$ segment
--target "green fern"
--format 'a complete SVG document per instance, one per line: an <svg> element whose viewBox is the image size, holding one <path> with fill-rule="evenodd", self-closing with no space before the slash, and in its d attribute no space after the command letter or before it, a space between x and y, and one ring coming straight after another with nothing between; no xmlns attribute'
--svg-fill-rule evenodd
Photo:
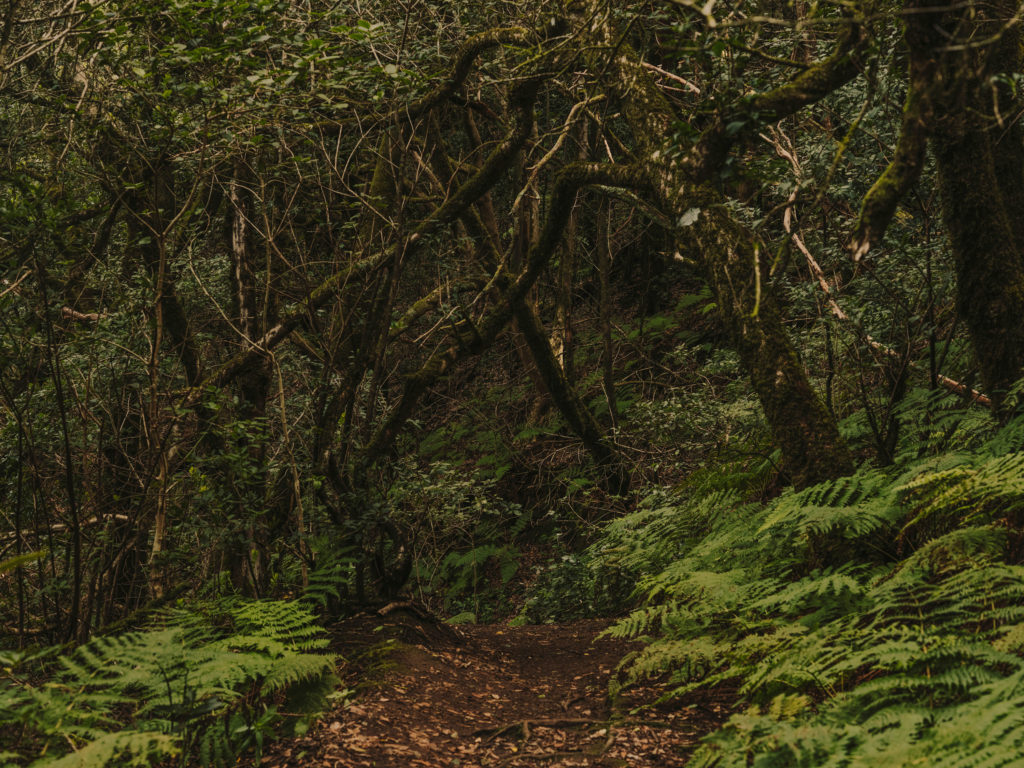
<svg viewBox="0 0 1024 768"><path fill-rule="evenodd" d="M238 603L228 608L238 633L252 637L263 637L279 641L290 651L305 651L325 648L327 642L311 611L301 603L292 601L249 601Z"/></svg>
<svg viewBox="0 0 1024 768"><path fill-rule="evenodd" d="M354 583L355 566L357 561L354 557L318 563L318 567L309 572L306 585L303 589L300 599L325 609L334 602L339 601L348 593Z"/></svg>
<svg viewBox="0 0 1024 768"><path fill-rule="evenodd" d="M55 760L42 759L32 762L32 766L46 766L46 768L93 768L106 765L127 766L150 766L154 763L176 755L179 750L176 739L170 735L151 731L120 731L104 734L83 747Z"/></svg>
<svg viewBox="0 0 1024 768"><path fill-rule="evenodd" d="M987 457L983 456L973 461L966 457L964 463L947 469L923 473L911 481L897 488L915 514L914 518L905 526L905 530L939 516L966 524L978 524L1002 517L1011 517L1016 522L1024 508L1024 453L1014 453L1004 456Z"/></svg>
<svg viewBox="0 0 1024 768"><path fill-rule="evenodd" d="M675 602L661 605L647 606L642 607L632 612L625 618L617 622L604 633L609 636L620 639L631 639L640 637L647 634L659 626L666 615L679 616L684 610Z"/></svg>
<svg viewBox="0 0 1024 768"><path fill-rule="evenodd" d="M517 554L513 548L506 545L484 544L465 551L450 552L441 563L440 572L444 581L448 584L447 593L449 598L453 598L469 590L476 589L485 575L488 562L493 562L497 567L503 583L508 581L514 574L518 567Z"/></svg>
<svg viewBox="0 0 1024 768"><path fill-rule="evenodd" d="M995 433L990 417L976 417L938 398L920 397L933 412L904 411L909 436L896 466L884 470L865 468L849 478L782 495L765 505L746 504L735 493L699 498L655 493L656 502L613 524L591 551L594 557L634 571L643 604L608 630L612 636L644 639L649 645L624 660L616 686L654 677L666 680L666 696L682 696L695 689L735 680L748 706L707 739L689 765L757 768L916 766L1019 766L1024 743L1024 566L1018 565L1024 499L1024 416ZM957 434L965 439L958 453L939 453Z"/></svg>
<svg viewBox="0 0 1024 768"><path fill-rule="evenodd" d="M22 757L7 758L26 765L28 754L38 755L32 767L150 765L180 755L183 766L192 753L206 765L233 765L242 750L259 747L279 718L268 700L281 698L291 716L314 712L334 685L334 656L316 652L327 643L308 608L296 602L226 600L197 607L196 611L170 611L153 629L97 638L58 658L58 669L42 687L14 676L0 686L0 727L16 725L21 736Z"/></svg>

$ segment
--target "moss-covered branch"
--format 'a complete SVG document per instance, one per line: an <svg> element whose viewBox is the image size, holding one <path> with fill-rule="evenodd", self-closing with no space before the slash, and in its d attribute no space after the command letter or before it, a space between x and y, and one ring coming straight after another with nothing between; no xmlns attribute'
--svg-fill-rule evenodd
<svg viewBox="0 0 1024 768"><path fill-rule="evenodd" d="M629 45L620 41L606 16L600 13L600 0L591 0L586 4L568 3L585 47L584 57L588 67L620 101L636 141L644 171L663 210L674 220L687 221L678 233L680 247L691 252L701 266L713 290L722 317L761 404L791 482L800 486L850 473L853 465L834 420L814 391L785 328L765 277L768 272L755 235L731 216L719 192L708 179L709 168L691 157L682 163L670 142L676 117L673 108ZM777 117L826 94L830 88L856 74L845 58L853 41L844 42L830 60L803 73L793 81L800 85L782 88L769 102L761 102L761 107Z"/></svg>
<svg viewBox="0 0 1024 768"><path fill-rule="evenodd" d="M369 442L363 454L361 465L365 469L385 453L416 410L421 397L432 385L448 373L456 362L489 347L512 319L516 304L523 300L554 253L564 234L566 224L578 191L588 185L618 185L638 187L646 187L646 180L636 167L581 162L568 165L557 174L546 220L540 237L529 251L523 271L513 280L506 276L501 267L490 283L501 290L504 299L496 304L476 323L463 322L455 328L455 341L449 345L435 350L416 372L406 377L400 399Z"/></svg>
<svg viewBox="0 0 1024 768"><path fill-rule="evenodd" d="M862 71L859 54L867 43L861 23L851 18L843 29L830 56L803 70L788 82L768 91L748 96L724 113L703 134L695 147L691 161L697 176L706 178L718 172L736 140L744 133L764 125L777 122L824 98L855 78Z"/></svg>
<svg viewBox="0 0 1024 768"><path fill-rule="evenodd" d="M488 30L473 36L467 40L456 54L451 73L438 87L406 107L401 108L392 113L394 118L412 120L427 113L454 96L472 71L479 56L491 49L503 45L519 44L524 46L530 42L530 34L525 27L511 27Z"/></svg>
<svg viewBox="0 0 1024 768"><path fill-rule="evenodd" d="M912 84L906 99L900 134L893 159L864 196L858 220L849 249L855 262L863 258L874 244L881 240L900 202L918 180L924 164L927 143L925 101L920 90Z"/></svg>
<svg viewBox="0 0 1024 768"><path fill-rule="evenodd" d="M517 324L530 349L532 357L550 397L571 428L579 437L600 468L607 473L608 491L619 496L629 490L629 477L618 453L606 438L604 430L567 379L554 354L541 320L532 304L526 300L518 300L513 307Z"/></svg>
<svg viewBox="0 0 1024 768"><path fill-rule="evenodd" d="M511 301L508 294L512 284L509 275L499 266L504 262L496 237L481 216L494 214L482 198L481 203L464 211L460 220L475 244L478 256L483 266L495 273L481 291L480 298L489 293L510 306L532 357L540 379L537 383L545 389L560 412L604 473L605 487L613 494L620 495L628 492L629 476L619 453L605 435L604 430L576 392L566 372L557 360L541 321L529 300L523 297ZM434 150L430 156L440 178L451 178L453 173L443 141L435 129L430 135ZM644 181L628 170L613 167L608 173L615 176L628 188ZM565 200L557 192L561 187L556 182L556 195L559 210L567 199L571 201L566 222L571 218L571 203L577 193L571 185L564 185ZM545 155L546 160L554 157L561 142L556 142L556 148ZM522 196L513 205L514 210Z"/></svg>
<svg viewBox="0 0 1024 768"><path fill-rule="evenodd" d="M535 76L521 81L513 91L510 102L517 115L514 126L474 174L437 208L415 227L409 236L390 248L355 262L331 275L304 299L287 312L250 347L235 355L188 392L182 404L186 408L195 406L205 389L222 387L248 368L284 339L307 318L334 298L338 291L355 280L363 278L383 267L399 255L408 258L428 236L450 223L499 181L529 137L533 118L533 105L543 76Z"/></svg>

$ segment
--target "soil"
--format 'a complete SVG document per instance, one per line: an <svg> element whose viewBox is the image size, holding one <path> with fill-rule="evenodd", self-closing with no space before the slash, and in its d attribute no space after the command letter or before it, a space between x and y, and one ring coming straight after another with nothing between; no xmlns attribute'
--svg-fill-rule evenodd
<svg viewBox="0 0 1024 768"><path fill-rule="evenodd" d="M610 702L608 683L622 657L634 648L630 643L599 636L610 622L597 620L539 626L512 627L500 625L449 627L408 606L342 621L333 628L334 647L347 661L341 673L356 692L313 726L305 736L272 744L260 763L261 767L373 768L506 766L515 767L623 766L667 768L684 765L701 738L726 719L735 694L724 689L696 695L682 704L652 706L660 691L654 686L629 690Z"/></svg>

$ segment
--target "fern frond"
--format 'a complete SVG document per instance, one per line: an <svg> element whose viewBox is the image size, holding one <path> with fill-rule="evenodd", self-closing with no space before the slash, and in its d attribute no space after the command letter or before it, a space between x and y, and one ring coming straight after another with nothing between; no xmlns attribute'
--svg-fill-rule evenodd
<svg viewBox="0 0 1024 768"><path fill-rule="evenodd" d="M867 593L867 586L857 577L856 572L863 569L848 566L838 569L827 569L815 572L797 581L787 584L750 604L749 609L789 616L806 613L811 610L826 607L833 613L840 614L848 612L853 604Z"/></svg>
<svg viewBox="0 0 1024 768"><path fill-rule="evenodd" d="M633 611L626 617L617 621L603 633L603 635L619 639L629 639L636 638L649 633L658 627L666 615L678 612L680 607L674 602L661 605L645 606Z"/></svg>
<svg viewBox="0 0 1024 768"><path fill-rule="evenodd" d="M31 762L31 768L97 768L103 766L124 766L132 768L146 768L175 755L180 751L177 737L166 734L150 731L138 731L124 730L105 734L70 753L56 759L44 758Z"/></svg>
<svg viewBox="0 0 1024 768"><path fill-rule="evenodd" d="M1003 516L1016 516L1024 510L1024 453L1012 453L1007 455L983 458L944 470L924 473L896 489L916 516L905 525L905 530L931 518L940 516L960 520L965 524L974 525Z"/></svg>
<svg viewBox="0 0 1024 768"><path fill-rule="evenodd" d="M328 676L333 676L335 665L335 657L324 655L298 655L288 658L282 663L276 663L263 679L263 687L265 691L270 692L287 689L298 684Z"/></svg>
<svg viewBox="0 0 1024 768"><path fill-rule="evenodd" d="M322 630L308 606L296 601L253 600L240 602L231 607L230 613L240 634L269 638L283 643L288 650L297 651L306 651L325 647L327 643Z"/></svg>
<svg viewBox="0 0 1024 768"><path fill-rule="evenodd" d="M141 766L160 762L182 748L198 748L210 765L234 765L241 742L224 723L240 718L243 737L250 722L267 708L262 698L278 692L298 707L294 712L311 712L330 690L334 677L335 656L311 652L326 643L308 607L297 603L230 600L199 607L196 612L170 611L163 618L165 626L94 639L60 658L57 674L43 687L15 681L0 685L0 727L17 723L30 741L44 747L46 756L32 766Z"/></svg>

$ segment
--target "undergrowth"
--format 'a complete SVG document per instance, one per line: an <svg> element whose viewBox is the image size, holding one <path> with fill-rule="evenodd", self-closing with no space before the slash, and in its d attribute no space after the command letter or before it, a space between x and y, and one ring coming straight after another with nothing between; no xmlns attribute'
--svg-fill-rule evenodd
<svg viewBox="0 0 1024 768"><path fill-rule="evenodd" d="M335 657L322 651L327 642L307 609L298 602L222 600L170 611L145 630L97 637L71 651L3 652L0 656L0 765L58 768L111 766L188 765L192 759L211 766L233 766L243 752L261 753L264 742L275 735L301 732L335 686Z"/></svg>
<svg viewBox="0 0 1024 768"><path fill-rule="evenodd" d="M726 767L992 766L1019 765L1024 741L1024 578L1021 529L1024 504L1024 416L997 430L990 420L918 392L903 407L904 436L895 465L884 469L865 466L852 476L797 492L789 490L768 503L753 502L724 478L689 484L676 493L656 491L636 512L612 523L589 553L592 567L635 578L640 605L608 631L616 637L645 639L646 647L624 659L615 687L651 678L665 680L665 699L679 699L695 689L725 684L738 686L742 705L726 724L706 740L689 764L703 768Z"/></svg>

